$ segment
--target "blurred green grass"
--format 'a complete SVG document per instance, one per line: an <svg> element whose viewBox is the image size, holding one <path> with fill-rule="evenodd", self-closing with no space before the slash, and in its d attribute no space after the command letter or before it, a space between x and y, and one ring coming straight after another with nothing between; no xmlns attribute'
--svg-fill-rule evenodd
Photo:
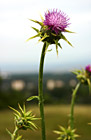
<svg viewBox="0 0 91 140"><path fill-rule="evenodd" d="M70 111L70 106L68 105L47 105L46 107L45 105L45 110L46 126L46 130L47 140L56 140L58 135L54 134L53 131L53 130L57 130L59 129L58 127L59 125L66 126L67 128L68 124L69 117ZM91 106L79 105L80 106L75 106L75 123L76 133L77 133L81 136L77 139L80 140L91 140L91 125L88 125L89 122L91 122ZM7 128L12 132L14 129L14 125L13 118L14 120L13 113L11 110L3 110L1 111L0 112L0 140L10 140L10 138L6 131L6 127ZM24 131L20 131L20 134L22 134L24 139L27 140L41 140L41 128L38 128L40 129L34 132L33 132L30 130ZM31 106L27 108L32 110L34 114L39 117L39 110L37 106L29 105ZM36 121L36 123L39 127L40 125L40 121Z"/></svg>

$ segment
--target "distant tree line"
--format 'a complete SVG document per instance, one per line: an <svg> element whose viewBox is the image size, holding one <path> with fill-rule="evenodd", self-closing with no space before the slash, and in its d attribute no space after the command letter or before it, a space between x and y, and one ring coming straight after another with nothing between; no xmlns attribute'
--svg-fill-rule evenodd
<svg viewBox="0 0 91 140"><path fill-rule="evenodd" d="M1 76L0 79L0 109L4 108L8 108L8 106L16 107L18 102L21 104L29 97L33 95L37 95L38 93L38 75L36 74L13 74L4 79ZM44 88L45 104L62 104L66 103L69 104L71 100L72 91L74 88L74 80L76 83L76 79L75 77L72 73L54 74L46 73L45 75L44 73L44 78L43 85L44 83ZM77 94L76 103L89 104L91 104L91 97L88 93L88 87L86 86L81 85L79 90ZM16 81L20 81L20 80L24 82L25 84L25 85L22 90L17 90L12 87L12 82ZM49 79L50 81L50 86L52 86L51 88L48 88L47 85ZM55 85L55 80L57 85L58 83L58 86L55 86L53 87L53 82ZM31 104L33 104L37 103L37 101L32 101ZM64 85L62 87L62 83L63 81Z"/></svg>

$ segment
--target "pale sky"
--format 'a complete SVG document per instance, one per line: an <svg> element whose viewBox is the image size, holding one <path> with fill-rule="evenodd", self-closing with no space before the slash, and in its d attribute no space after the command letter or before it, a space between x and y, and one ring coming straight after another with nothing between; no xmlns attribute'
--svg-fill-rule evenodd
<svg viewBox="0 0 91 140"><path fill-rule="evenodd" d="M50 0L0 0L0 70L3 71L8 71L17 70L21 69L26 71L38 71L38 68L41 51L43 43L37 43L38 39L38 38L32 40L28 42L26 42L27 39L32 36L36 34L36 32L30 28L32 26L40 28L40 27L27 19L32 19L41 21L40 14L44 17L44 13L49 9L53 9L53 8L61 10L67 14L70 19L70 23L71 23L68 29L77 33L74 34L66 33L64 34L71 43L73 44L74 48L70 47L68 44L61 40L61 44L63 48L64 49L59 49L59 56L57 57L54 44L49 47L54 49L52 51L47 53L46 55L45 62L45 69L49 68L50 65L50 72L51 70L51 66L53 67L57 66L62 67L62 69L81 67L87 65L88 63L91 64L91 11L91 0L62 0L54 0L56 1ZM31 70L30 69L31 66Z"/></svg>

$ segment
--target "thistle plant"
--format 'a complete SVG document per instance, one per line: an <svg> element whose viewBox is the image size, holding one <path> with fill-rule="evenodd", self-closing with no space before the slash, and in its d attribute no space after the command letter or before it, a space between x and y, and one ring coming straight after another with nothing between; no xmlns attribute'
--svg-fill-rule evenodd
<svg viewBox="0 0 91 140"><path fill-rule="evenodd" d="M35 129L36 131L37 127L33 121L37 120L40 118L36 118L35 115L32 114L32 111L27 111L26 113L25 105L23 106L23 110L20 105L19 103L18 106L20 110L20 112L15 109L11 107L9 108L12 109L14 112L14 117L15 129L13 133L11 133L8 129L7 131L11 138L11 140L23 140L21 135L20 137L19 134L19 132L18 134L19 130L25 130L29 129L34 131Z"/></svg>
<svg viewBox="0 0 91 140"><path fill-rule="evenodd" d="M76 96L78 90L81 84L85 84L85 85L89 86L89 93L91 93L91 65L88 65L84 68L86 69L77 70L73 72L76 76L76 77L79 81L74 90L73 89L71 104L71 110L70 121L70 125L71 129L74 129L74 108Z"/></svg>
<svg viewBox="0 0 91 140"><path fill-rule="evenodd" d="M54 44L56 47L56 51L58 55L58 47L62 48L62 47L59 41L62 39L67 42L71 47L72 45L63 34L63 33L68 32L68 33L72 33L72 32L67 30L66 28L68 27L70 23L69 24L69 19L67 15L61 11L60 11L53 9L54 10L49 10L45 13L45 17L44 19L41 15L41 23L40 21L29 19L32 21L40 25L40 29L38 29L34 27L31 27L38 33L34 36L29 38L27 41L32 39L36 37L39 37L39 42L42 41L43 43L43 47L40 60L39 74L38 87L38 96L33 97L35 96L29 98L28 101L32 99L37 98L39 102L40 112L41 122L42 136L42 140L46 140L45 127L44 109L44 105L43 88L43 68L45 55L48 49L49 45Z"/></svg>
<svg viewBox="0 0 91 140"><path fill-rule="evenodd" d="M68 128L64 128L63 126L59 126L60 130L59 131L55 130L54 133L58 134L60 136L56 139L59 140L76 140L77 137L79 137L79 135L75 134L76 129L75 131L75 129L71 129L70 125Z"/></svg>

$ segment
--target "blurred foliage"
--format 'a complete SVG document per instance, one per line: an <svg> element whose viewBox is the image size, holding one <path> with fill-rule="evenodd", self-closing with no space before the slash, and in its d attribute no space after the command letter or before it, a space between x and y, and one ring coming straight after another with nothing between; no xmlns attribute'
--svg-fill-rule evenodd
<svg viewBox="0 0 91 140"><path fill-rule="evenodd" d="M23 104L29 96L34 96L38 95L38 74L13 74L11 75L10 75L6 78L5 79L1 78L0 87L0 109L5 108L7 108L9 106L16 107L17 105L17 103ZM45 104L60 104L60 103L64 104L64 103L68 104L71 102L72 90L76 87L70 85L70 81L75 80L77 84L77 82L76 77L71 73L54 74L46 73L48 74L44 74L43 87L45 100ZM91 104L91 96L89 95L89 91L88 86L84 85L81 85L78 91L76 99L76 103L87 104ZM55 81L59 80L63 81L64 85L61 87L55 87L52 89L48 89L47 84L48 80L52 80ZM24 81L25 85L23 89L21 90L17 90L13 89L11 85L14 80L19 80ZM35 104L39 102L35 100L34 100L30 102L33 104Z"/></svg>
<svg viewBox="0 0 91 140"><path fill-rule="evenodd" d="M55 130L60 130L58 129L59 127L57 126L62 125L63 127L67 126L69 118L70 109L70 105L45 105L45 116L46 128L46 132L47 140L56 140L58 136L54 133L52 132ZM91 138L91 125L87 124L90 123L91 123L91 105L79 105L75 106L75 123L76 133L81 136L76 140L90 140ZM14 117L12 111L12 110L8 109L10 110L5 109L7 110L0 110L0 140L10 140L10 137L6 131L6 127L7 128L12 132L14 130L14 126L13 121ZM41 129L39 128L38 130L34 132L30 130L25 131L21 130L19 131L20 136L22 135L25 140L40 140L41 138ZM27 110L29 110L31 108L34 114L38 117L40 116L40 114L38 106L33 105L29 105L28 107L27 105ZM41 125L40 121L36 121L36 125L40 127L41 127Z"/></svg>

